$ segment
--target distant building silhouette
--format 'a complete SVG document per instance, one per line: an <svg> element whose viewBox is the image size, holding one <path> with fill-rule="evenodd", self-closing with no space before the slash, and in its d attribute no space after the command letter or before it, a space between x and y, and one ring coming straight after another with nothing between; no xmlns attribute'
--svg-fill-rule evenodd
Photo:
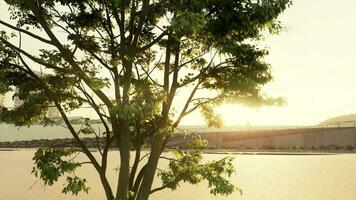
<svg viewBox="0 0 356 200"><path fill-rule="evenodd" d="M326 126L330 124L338 124L336 125L341 127L348 126L356 126L356 114L350 114L346 115L342 115L331 118L324 121L319 124L319 125Z"/></svg>
<svg viewBox="0 0 356 200"><path fill-rule="evenodd" d="M57 108L53 105L53 104L49 106L46 115L47 118L53 118L60 117L60 114ZM14 108L16 108L20 106L24 103L22 99L21 99L16 95L15 96L13 100L14 102ZM43 74L42 72L34 72L39 76L44 76L47 74ZM19 94L19 88L16 88L15 90L15 94ZM0 104L1 102L1 96L0 98Z"/></svg>
<svg viewBox="0 0 356 200"><path fill-rule="evenodd" d="M50 105L48 108L48 110L46 114L46 117L49 118L55 118L60 116L60 114L58 110L54 105ZM23 100L22 100L17 96L15 96L14 99L14 108L16 108L20 106L24 103ZM18 87L17 89L16 87L15 93L18 93L19 91Z"/></svg>

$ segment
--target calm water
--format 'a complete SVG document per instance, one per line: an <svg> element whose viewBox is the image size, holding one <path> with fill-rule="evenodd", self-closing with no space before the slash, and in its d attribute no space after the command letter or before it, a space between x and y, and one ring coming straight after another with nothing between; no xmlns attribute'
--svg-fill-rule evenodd
<svg viewBox="0 0 356 200"><path fill-rule="evenodd" d="M173 192L168 190L156 194L150 199L155 200L171 199L178 200L189 200L193 199L210 200L222 199L231 200L236 200L240 199L245 200L352 200L356 199L356 155L347 154L349 155L321 155L295 156L273 155L236 155L235 164L238 172L232 177L231 181L243 189L243 197L236 193L226 198L219 196L215 197L209 194L205 184L194 186L183 184L179 190ZM95 173L89 165L81 169L77 174L86 176L91 187L89 194L81 194L77 197L60 194L62 183L59 183L52 187L45 187L30 174L32 167L32 158L34 151L30 150L23 150L25 151L0 152L0 200L85 200L98 200L103 199L104 195ZM110 162L109 169L111 176L111 181L114 183L116 179L115 172L116 165ZM219 159L222 155L211 155L205 155L205 159ZM117 152L111 152L110 156L112 160L117 160ZM159 164L163 169L166 164L164 162Z"/></svg>

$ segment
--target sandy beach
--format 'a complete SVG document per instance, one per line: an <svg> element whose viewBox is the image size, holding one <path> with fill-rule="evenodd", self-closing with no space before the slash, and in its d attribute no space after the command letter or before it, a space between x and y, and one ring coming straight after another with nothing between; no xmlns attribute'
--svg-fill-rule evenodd
<svg viewBox="0 0 356 200"><path fill-rule="evenodd" d="M176 200L187 200L197 198L208 200L226 199L227 200L235 200L239 199L244 200L320 200L353 200L356 189L354 182L356 179L356 155L352 154L322 155L249 155L234 154L234 165L237 171L231 178L232 182L243 189L243 197L237 192L228 197L223 197L210 195L206 182L195 186L183 183L177 191L165 190L153 195L151 200L173 199ZM104 199L104 195L95 172L90 165L85 165L75 173L80 176L86 177L91 188L88 194L79 194L77 197L69 195L65 195L61 193L62 181L50 187L45 186L30 173L32 169L33 163L31 159L35 150L19 150L13 151L10 150L6 151L0 151L0 162L1 166L0 177L0 200L97 200ZM116 151L111 151L109 155L110 161L108 170L108 174L111 182L115 186L117 175L116 171L118 155ZM205 160L218 159L228 154L204 154ZM167 162L161 161L158 165L163 169L167 166ZM154 185L159 187L160 183L157 179ZM81 156L76 159L85 160L85 156Z"/></svg>

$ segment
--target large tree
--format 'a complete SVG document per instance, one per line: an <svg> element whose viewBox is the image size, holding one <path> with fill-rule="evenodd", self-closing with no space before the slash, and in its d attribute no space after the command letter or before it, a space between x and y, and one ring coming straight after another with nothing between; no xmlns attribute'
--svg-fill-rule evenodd
<svg viewBox="0 0 356 200"><path fill-rule="evenodd" d="M222 176L231 174L233 170L230 158L204 163L198 150L187 152L177 149L175 158L169 158L169 169L158 173L162 180L162 187L151 188L156 172L158 162L168 142L182 119L189 114L200 108L209 126L220 126L221 120L214 112L214 106L227 102L272 103L261 92L261 86L271 80L269 65L262 60L268 52L264 49L258 47L257 42L267 33L278 33L282 28L277 18L290 4L290 0L106 0L5 0L11 20L1 18L0 47L0 93L7 93L16 90L14 95L23 101L22 105L13 109L2 107L0 113L0 120L20 126L28 126L42 120L50 123L51 119L45 119L45 114L50 106L55 106L59 111L64 122L81 150L88 158L98 174L108 200L147 200L152 193L167 188L175 189L182 180L194 184L206 179L213 194L229 194L236 188ZM50 185L69 172L73 171L82 164L64 158L76 152L72 150L44 147L38 150L34 157L35 162L34 173ZM99 133L93 128L91 120L83 120L81 129L75 129L68 116L68 112L79 109L84 106L90 107L100 120L105 130ZM120 159L117 189L112 188L107 178L108 151L112 147L117 147ZM63 192L71 192L75 194L82 190L87 191L86 180L69 174ZM94 135L97 139L100 158L95 157L82 140L79 134ZM174 101L179 91L181 95L186 95L185 100ZM23 44L30 41L38 47L32 46L31 50ZM192 147L201 145L205 142L191 142ZM149 153L144 156L140 154L143 150ZM130 154L133 150L134 158L130 159Z"/></svg>

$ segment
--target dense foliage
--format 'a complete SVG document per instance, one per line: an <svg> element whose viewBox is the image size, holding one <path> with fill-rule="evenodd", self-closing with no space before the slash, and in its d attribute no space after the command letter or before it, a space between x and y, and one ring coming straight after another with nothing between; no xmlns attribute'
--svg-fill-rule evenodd
<svg viewBox="0 0 356 200"><path fill-rule="evenodd" d="M15 108L0 107L0 120L20 126L28 126L42 120L48 125L52 119L46 119L46 112L52 105L58 109L64 122L83 152L98 173L108 200L147 200L152 193L167 188L176 189L180 181L196 184L206 179L213 194L228 195L236 189L223 175L230 176L233 171L230 158L205 163L199 151L187 152L177 149L176 156L170 160L168 171L159 173L163 183L162 187L153 189L152 184L159 160L169 140L182 119L199 108L210 126L221 126L221 120L214 110L217 105L227 102L239 102L257 104L276 102L261 94L261 86L271 80L269 65L262 60L268 52L264 49L258 47L257 43L265 33L278 33L282 28L277 18L290 4L290 0L119 0L4 0L9 9L10 20L1 18L0 47L0 93L14 93L14 97L21 99L24 104ZM85 180L74 175L74 171L81 164L64 158L74 153L69 150L46 148L39 149L34 158L36 165L33 172L51 186L60 177L69 173L63 192L76 194L80 191L89 191ZM105 128L100 131L94 129L90 120L83 120L81 130L75 129L67 114L84 106L90 107ZM109 184L106 174L109 150L113 145L118 147L120 158L119 178L116 190ZM79 134L92 135L98 139L104 139L104 145L97 145L101 158L96 158L80 139ZM142 159L141 150L148 147L149 153L146 159ZM184 102L176 100L177 94L186 95ZM32 43L31 50L21 43ZM206 142L192 142L199 146ZM130 160L130 152L134 152L134 158Z"/></svg>

